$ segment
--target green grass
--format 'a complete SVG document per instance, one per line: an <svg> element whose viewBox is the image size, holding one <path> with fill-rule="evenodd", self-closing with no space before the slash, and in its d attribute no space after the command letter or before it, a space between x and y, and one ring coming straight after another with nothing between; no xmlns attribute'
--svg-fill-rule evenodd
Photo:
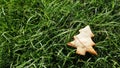
<svg viewBox="0 0 120 68"><path fill-rule="evenodd" d="M25 67L32 68L82 68L115 68L120 67L120 1L118 0L0 0L0 68L21 68ZM66 45L66 43L71 41L72 39L73 41L73 36L79 33L78 30L84 27L89 24L95 36L93 39L96 44L97 45L93 48L98 52L98 56L91 55L87 52L86 56L82 56L75 54L75 49Z"/></svg>

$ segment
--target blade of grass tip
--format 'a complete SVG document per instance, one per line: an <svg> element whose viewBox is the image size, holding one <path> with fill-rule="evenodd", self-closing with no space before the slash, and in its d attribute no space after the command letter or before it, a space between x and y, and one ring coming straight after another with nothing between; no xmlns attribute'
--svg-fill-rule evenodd
<svg viewBox="0 0 120 68"><path fill-rule="evenodd" d="M116 60L111 60L113 63L114 68L116 68L116 66L120 66L118 63L119 62L114 61Z"/></svg>
<svg viewBox="0 0 120 68"><path fill-rule="evenodd" d="M13 61L10 65L10 68L13 68Z"/></svg>
<svg viewBox="0 0 120 68"><path fill-rule="evenodd" d="M41 58L40 62L39 66L40 64L40 68L43 67L45 67L44 60L44 56L41 56L43 57L39 57Z"/></svg>
<svg viewBox="0 0 120 68"><path fill-rule="evenodd" d="M61 49L58 51L57 56L59 56L63 49L64 48Z"/></svg>
<svg viewBox="0 0 120 68"><path fill-rule="evenodd" d="M26 47L22 48L19 48L18 50L18 48L14 50L14 53L18 52L17 51L26 49Z"/></svg>
<svg viewBox="0 0 120 68"><path fill-rule="evenodd" d="M5 41L1 43L0 48L3 47L6 42L7 41Z"/></svg>
<svg viewBox="0 0 120 68"><path fill-rule="evenodd" d="M16 64L13 66L18 66L19 64L20 54L17 54ZM14 62L14 61L13 60L13 62Z"/></svg>
<svg viewBox="0 0 120 68"><path fill-rule="evenodd" d="M71 58L69 57L72 52L72 51L68 53L67 56L65 56L62 67L64 67L64 65L65 65L68 58Z"/></svg>
<svg viewBox="0 0 120 68"><path fill-rule="evenodd" d="M101 61L102 59L104 62L105 58L103 57L98 58L95 62L96 63Z"/></svg>
<svg viewBox="0 0 120 68"><path fill-rule="evenodd" d="M112 3L112 9L114 9L116 2L113 0Z"/></svg>
<svg viewBox="0 0 120 68"><path fill-rule="evenodd" d="M2 8L2 12L4 16L6 15L3 7Z"/></svg>
<svg viewBox="0 0 120 68"><path fill-rule="evenodd" d="M62 67L63 68L65 64L67 59L65 58L63 62Z"/></svg>
<svg viewBox="0 0 120 68"><path fill-rule="evenodd" d="M22 64L16 67L17 68L22 68L27 64L33 60L34 59L31 59L27 61L22 63Z"/></svg>
<svg viewBox="0 0 120 68"><path fill-rule="evenodd" d="M85 63L86 66L89 66L90 62L88 62L92 59L90 57Z"/></svg>
<svg viewBox="0 0 120 68"><path fill-rule="evenodd" d="M39 52L41 50L46 50L44 49L45 45L46 44L42 44L41 42L39 43L41 47L36 50L36 52Z"/></svg>
<svg viewBox="0 0 120 68"><path fill-rule="evenodd" d="M72 31L73 30L70 30L63 32L55 36L49 40L47 41L45 45L48 45L49 42L58 37L62 35Z"/></svg>
<svg viewBox="0 0 120 68"><path fill-rule="evenodd" d="M51 8L51 6L52 8L54 3L55 5L56 0L55 0L53 1L52 1L46 9L46 10L50 10Z"/></svg>
<svg viewBox="0 0 120 68"><path fill-rule="evenodd" d="M50 49L52 47L57 46L53 44L54 45L49 45L51 46L47 47L45 51L49 51L47 50ZM58 43L58 45L59 45L59 44Z"/></svg>
<svg viewBox="0 0 120 68"><path fill-rule="evenodd" d="M10 39L4 34L7 32L2 33L1 37L2 36L10 43L11 43Z"/></svg>
<svg viewBox="0 0 120 68"><path fill-rule="evenodd" d="M25 68L29 68L33 65L35 65L33 64L39 60L40 59L35 59L30 65L23 67Z"/></svg>
<svg viewBox="0 0 120 68"><path fill-rule="evenodd" d="M30 41L31 46L35 49L37 49L34 45L32 41Z"/></svg>
<svg viewBox="0 0 120 68"><path fill-rule="evenodd" d="M38 67L34 64L33 63L34 68L36 68Z"/></svg>
<svg viewBox="0 0 120 68"><path fill-rule="evenodd" d="M35 18L35 15L32 15L27 21L27 25L34 16Z"/></svg>

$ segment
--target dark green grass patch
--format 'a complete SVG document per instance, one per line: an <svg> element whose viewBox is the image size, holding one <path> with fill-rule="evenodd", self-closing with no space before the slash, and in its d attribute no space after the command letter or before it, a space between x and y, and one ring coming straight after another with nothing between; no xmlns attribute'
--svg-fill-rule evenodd
<svg viewBox="0 0 120 68"><path fill-rule="evenodd" d="M80 68L111 68L120 67L120 42L119 44L120 38L120 1L118 0L110 0L112 1L104 0L62 0L64 1L58 0L23 0L0 0L0 53L0 68L21 68L25 67L30 68ZM93 39L96 44L95 49L98 53L98 56L94 56L88 53L87 52L86 56L82 56L75 54L75 49L66 45L66 43L72 40L73 40L73 36L79 33L78 30L84 27L89 24L95 36Z"/></svg>

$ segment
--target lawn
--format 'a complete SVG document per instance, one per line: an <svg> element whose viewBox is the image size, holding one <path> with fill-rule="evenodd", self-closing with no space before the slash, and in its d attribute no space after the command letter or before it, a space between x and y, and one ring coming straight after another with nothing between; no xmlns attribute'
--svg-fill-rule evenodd
<svg viewBox="0 0 120 68"><path fill-rule="evenodd" d="M0 0L0 68L116 68L120 67L120 14L120 1L118 0ZM67 43L73 40L73 36L78 34L80 29L86 26L90 25L91 29L95 36L93 39L96 44L94 47L98 54L97 56L92 55L88 53L84 56L83 56L76 54L76 49L71 47L67 46Z"/></svg>

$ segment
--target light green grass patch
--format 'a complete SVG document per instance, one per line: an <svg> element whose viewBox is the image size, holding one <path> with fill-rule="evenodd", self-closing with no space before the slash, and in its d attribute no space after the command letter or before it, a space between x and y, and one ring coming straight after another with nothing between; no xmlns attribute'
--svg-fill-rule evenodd
<svg viewBox="0 0 120 68"><path fill-rule="evenodd" d="M120 38L120 1L118 0L113 0L109 1L105 0L62 0L64 1L58 0L23 0L0 0L0 53L0 68L21 68L25 67L30 68L80 68L111 68L120 67L120 42L119 44ZM87 53L87 55L86 56L82 56L75 54L75 49L70 47L66 45L66 43L72 40L74 35L79 34L78 30L84 27L89 24L95 36L93 39L96 44L95 49L98 53L98 56L94 56Z"/></svg>

